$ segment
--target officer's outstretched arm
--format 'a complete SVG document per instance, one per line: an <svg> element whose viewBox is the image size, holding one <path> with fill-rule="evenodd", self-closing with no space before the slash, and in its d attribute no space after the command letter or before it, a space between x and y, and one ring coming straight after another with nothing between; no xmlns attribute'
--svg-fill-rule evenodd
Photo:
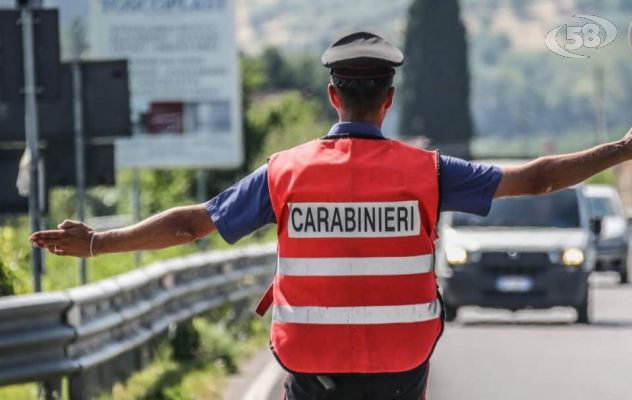
<svg viewBox="0 0 632 400"><path fill-rule="evenodd" d="M80 222L67 220L58 225L58 229L33 233L30 238L34 246L48 249L53 254L84 257L109 253L159 249L181 244L188 243L203 237L215 231L215 227L207 212L204 204L173 208L153 216L132 226L98 233L88 226Z"/></svg>
<svg viewBox="0 0 632 400"><path fill-rule="evenodd" d="M632 128L624 137L618 141L597 146L587 150L575 153L562 155L545 156L520 166L508 167L503 169L503 176L494 197L544 194L565 188L581 182L595 174L622 162L632 159Z"/></svg>

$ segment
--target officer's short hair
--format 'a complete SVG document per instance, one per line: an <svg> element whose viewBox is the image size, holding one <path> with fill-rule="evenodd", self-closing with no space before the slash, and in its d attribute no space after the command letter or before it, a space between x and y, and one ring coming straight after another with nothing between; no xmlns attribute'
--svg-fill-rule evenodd
<svg viewBox="0 0 632 400"><path fill-rule="evenodd" d="M345 110L359 117L376 112L385 103L389 90L393 84L393 78L389 77L370 79L352 79L342 78L332 75L331 82L335 89L342 106Z"/></svg>

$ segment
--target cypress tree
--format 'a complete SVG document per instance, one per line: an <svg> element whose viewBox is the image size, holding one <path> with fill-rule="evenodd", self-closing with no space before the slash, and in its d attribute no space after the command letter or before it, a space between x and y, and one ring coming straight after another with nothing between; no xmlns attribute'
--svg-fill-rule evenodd
<svg viewBox="0 0 632 400"><path fill-rule="evenodd" d="M423 135L431 139L431 147L438 147L446 153L465 158L469 158L469 145L473 132L469 103L469 78L465 29L461 20L458 0L413 0L410 8L405 40L405 51L406 61L403 67L403 84L400 89L401 97L401 112L399 125L401 136L406 137Z"/></svg>

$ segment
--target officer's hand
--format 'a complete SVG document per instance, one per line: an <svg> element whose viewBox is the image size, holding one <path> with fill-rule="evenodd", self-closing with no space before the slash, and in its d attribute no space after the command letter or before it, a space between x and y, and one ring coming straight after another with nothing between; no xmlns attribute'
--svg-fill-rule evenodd
<svg viewBox="0 0 632 400"><path fill-rule="evenodd" d="M82 257L90 257L90 242L91 238L94 233L93 229L81 222L69 220L66 220L57 226L58 230L51 230L35 232L29 237L34 247L47 248L52 254L60 255Z"/></svg>
<svg viewBox="0 0 632 400"><path fill-rule="evenodd" d="M623 138L622 142L626 149L626 153L628 154L629 158L632 158L632 127Z"/></svg>

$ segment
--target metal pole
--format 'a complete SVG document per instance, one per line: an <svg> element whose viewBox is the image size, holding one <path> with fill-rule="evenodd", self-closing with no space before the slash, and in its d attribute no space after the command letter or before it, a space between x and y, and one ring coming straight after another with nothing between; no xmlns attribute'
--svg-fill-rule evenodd
<svg viewBox="0 0 632 400"><path fill-rule="evenodd" d="M37 95L37 86L35 73L33 29L32 11L26 7L21 9L21 15L20 22L22 27L23 45L24 81L25 115L25 130L27 146L31 155L30 171L29 214L31 231L35 232L41 228L41 212L39 186L38 118ZM42 250L31 246L31 257L33 273L33 285L36 292L41 291L42 258Z"/></svg>
<svg viewBox="0 0 632 400"><path fill-rule="evenodd" d="M594 98L595 116L596 126L597 144L607 142L607 123L605 113L605 76L603 67L598 66L593 70L594 84Z"/></svg>
<svg viewBox="0 0 632 400"><path fill-rule="evenodd" d="M141 218L141 201L140 176L138 168L134 168L133 171L132 199L133 217L135 223L140 222ZM142 263L142 252L136 251L134 254L135 266L139 268Z"/></svg>
<svg viewBox="0 0 632 400"><path fill-rule="evenodd" d="M198 169L196 174L197 188L197 194L198 202L202 203L206 201L207 193L207 171L202 169ZM203 238L198 241L198 247L200 250L204 250L208 249L208 245L209 243L208 238Z"/></svg>
<svg viewBox="0 0 632 400"><path fill-rule="evenodd" d="M46 220L45 215L45 205L47 200L46 185L45 166L43 158L39 156L38 168L39 178L38 182L39 192L39 205L40 225L39 230L46 230L47 228ZM46 251L40 251L40 271L42 275L46 273Z"/></svg>
<svg viewBox="0 0 632 400"><path fill-rule="evenodd" d="M27 7L21 8L20 22L22 27L23 47L24 86L23 90L25 101L25 133L27 145L31 156L31 160L29 168L29 215L31 232L34 232L45 228L42 216L43 200L45 189L43 178L43 169L38 147L39 139L38 112L37 95L38 89L36 80L33 29L33 18L31 10ZM39 248L31 247L31 258L33 273L33 286L35 292L41 292L41 278L43 271L45 253ZM55 384L45 383L42 387L45 398L51 398L59 387ZM33 1L32 5L40 3Z"/></svg>
<svg viewBox="0 0 632 400"><path fill-rule="evenodd" d="M78 58L72 64L73 94L74 127L75 153L75 164L77 187L77 216L79 220L83 222L85 218L86 178L85 175L85 149L82 102L82 86L81 65ZM80 273L81 285L86 284L88 280L87 269L87 260L84 258L80 258Z"/></svg>

